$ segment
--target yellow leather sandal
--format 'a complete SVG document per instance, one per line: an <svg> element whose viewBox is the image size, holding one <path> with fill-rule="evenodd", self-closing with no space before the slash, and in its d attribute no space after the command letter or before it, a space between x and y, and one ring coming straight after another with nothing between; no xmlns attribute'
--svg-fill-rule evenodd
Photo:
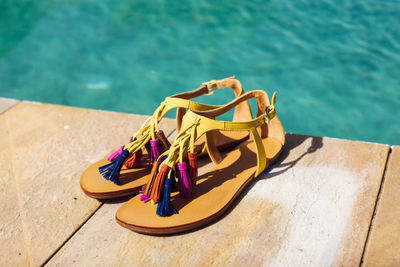
<svg viewBox="0 0 400 267"><path fill-rule="evenodd" d="M187 109L195 112L199 112L218 108L220 106L200 104L189 100L205 94L209 94L220 88L232 88L237 98L244 93L241 83L233 77L223 79L211 81L202 84L200 88L187 92L167 97L156 110L153 115L146 120L139 131L135 133L128 144L123 146L107 158L102 159L88 167L81 176L80 185L82 189L88 196L102 199L120 197L137 193L141 188L148 181L151 174L149 167L160 154L169 149L170 143L159 128L158 124L168 111L177 108L177 112L176 119L178 132L181 128L182 119ZM217 147L221 150L227 150L239 144L248 138L248 134L243 132L231 132L222 130L214 134L214 138L217 138ZM234 114L234 121L240 121L252 119L250 108L247 102L237 105ZM205 138L197 139L194 149L195 152L206 154Z"/></svg>
<svg viewBox="0 0 400 267"><path fill-rule="evenodd" d="M216 109L196 113L188 111L183 118L181 131L177 136L169 150L160 155L154 166L158 165L141 194L134 197L119 208L116 214L116 221L123 226L141 233L157 235L178 233L200 227L215 220L222 215L249 183L255 179L264 169L272 164L280 154L285 141L285 134L281 123L276 115L275 104L276 96L275 92L270 103L268 96L264 91L258 90L246 93L226 105ZM258 110L256 119L239 122L233 122L219 121L214 118L243 103L252 98L256 98ZM222 157L216 145L214 135L216 130L220 131L243 132L249 133L251 138L243 142ZM204 136L205 137L209 155L215 165L214 169L198 177L194 150L195 142Z"/></svg>

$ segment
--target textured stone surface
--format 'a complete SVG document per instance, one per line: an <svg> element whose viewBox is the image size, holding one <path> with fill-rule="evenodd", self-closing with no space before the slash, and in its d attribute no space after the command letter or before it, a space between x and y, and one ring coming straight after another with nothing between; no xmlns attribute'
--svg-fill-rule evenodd
<svg viewBox="0 0 400 267"><path fill-rule="evenodd" d="M8 241L0 244L0 249L3 255L7 250L10 263L18 264L25 261L34 266L44 263L93 212L102 203L84 195L81 190L79 184L80 175L87 166L128 141L130 137L147 117L143 116L108 112L53 105L21 102L1 115L1 162L6 164L6 171L1 167L1 186L2 193L1 198L2 212L7 211L7 216L2 215L0 222L2 239ZM172 132L175 126L173 120L163 120L161 126L167 134Z"/></svg>
<svg viewBox="0 0 400 267"><path fill-rule="evenodd" d="M250 186L222 219L204 228L186 234L164 237L158 237L142 235L120 227L114 220L115 213L122 202L107 202L95 214L50 261L49 265L67 266L73 264L81 266L126 265L151 266L182 265L228 265L241 266L246 264L276 266L322 266L339 265L354 266L360 263L362 253L388 153L388 146L327 138L287 135L287 144L278 163L254 182Z"/></svg>
<svg viewBox="0 0 400 267"><path fill-rule="evenodd" d="M5 98L1 98L0 96L0 114L1 114L6 111L13 106L18 103L18 101L13 99Z"/></svg>
<svg viewBox="0 0 400 267"><path fill-rule="evenodd" d="M1 213L0 222L0 236L1 266L25 266L28 262L28 251L25 246L24 227L23 223L24 221L19 212L21 203L19 196L16 182L14 178L13 169L13 162L11 157L12 153L12 148L8 146L9 136L9 131L7 128L5 117L0 116L0 176L0 209Z"/></svg>
<svg viewBox="0 0 400 267"><path fill-rule="evenodd" d="M364 266L400 266L400 146L394 146L388 163L384 181L382 187L381 195L378 204L375 218L371 229L369 241L367 244L364 260Z"/></svg>

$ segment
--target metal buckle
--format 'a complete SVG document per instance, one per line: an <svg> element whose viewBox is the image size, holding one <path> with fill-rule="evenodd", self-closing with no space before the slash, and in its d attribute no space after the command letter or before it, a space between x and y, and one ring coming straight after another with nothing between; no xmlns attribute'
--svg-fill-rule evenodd
<svg viewBox="0 0 400 267"><path fill-rule="evenodd" d="M271 119L269 118L268 111L269 106L267 106L264 113L265 113L265 122L268 124L270 124Z"/></svg>
<svg viewBox="0 0 400 267"><path fill-rule="evenodd" d="M213 92L218 89L217 82L214 80L213 80L206 82L202 83L202 85L206 85L208 90L208 91L207 95L211 95L215 93Z"/></svg>

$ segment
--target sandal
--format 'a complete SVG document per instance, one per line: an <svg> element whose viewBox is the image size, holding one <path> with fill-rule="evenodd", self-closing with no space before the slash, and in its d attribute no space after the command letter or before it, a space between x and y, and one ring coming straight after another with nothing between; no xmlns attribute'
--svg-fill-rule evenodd
<svg viewBox="0 0 400 267"><path fill-rule="evenodd" d="M119 208L116 214L116 220L122 226L141 233L156 235L173 234L198 228L215 220L221 216L251 181L276 160L280 154L285 141L285 134L281 123L276 115L275 107L276 93L272 98L272 103L269 102L268 96L264 91L258 90L246 93L226 105L213 110L195 113L188 110L182 121L182 130L177 136L170 149L159 156L157 163L160 167L155 171L142 192L134 197ZM246 103L249 98L256 98L258 110L256 119L240 122L226 122L213 119L242 103ZM217 148L212 134L213 130L248 132L251 138L241 143L233 150L222 156ZM207 173L198 176L194 148L194 142L198 140L205 135L209 155L216 167ZM153 205L146 202L158 203Z"/></svg>
<svg viewBox="0 0 400 267"><path fill-rule="evenodd" d="M222 88L231 87L237 97L244 93L240 82L233 77L229 77L224 79L203 83L200 88L187 92L167 97L156 110L153 115L144 122L141 129L132 137L129 143L113 153L106 158L99 161L88 167L81 176L80 185L82 189L88 196L101 199L120 197L137 193L141 188L148 181L151 174L149 168L157 157L163 152L169 149L170 144L163 132L159 129L158 124L168 111L177 108L176 120L178 133L181 128L182 119L187 109L198 112L215 109L221 106L201 104L188 100L206 94L211 94L217 89ZM213 134L218 141L216 146L221 150L227 150L239 144L248 138L248 134L243 132L218 131ZM234 114L234 121L240 121L252 119L250 108L248 102L244 102L236 107ZM195 151L201 155L206 154L205 138L200 138L195 145ZM110 168L113 164L116 168Z"/></svg>

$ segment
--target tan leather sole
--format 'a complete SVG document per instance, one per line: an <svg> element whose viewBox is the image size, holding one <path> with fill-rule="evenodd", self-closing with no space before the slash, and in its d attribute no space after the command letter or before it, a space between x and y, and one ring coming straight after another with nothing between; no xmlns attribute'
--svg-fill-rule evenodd
<svg viewBox="0 0 400 267"><path fill-rule="evenodd" d="M193 189L193 195L190 199L181 198L178 192L171 193L171 203L179 213L168 217L161 217L156 214L157 205L153 205L149 203L144 203L140 201L140 195L136 196L120 207L116 214L116 219L118 223L127 228L142 233L156 235L172 234L186 231L200 227L213 221L220 217L238 196L253 179L256 171L257 158L256 151L256 146L252 140L247 140L240 144L233 150L227 153L221 163L212 170L204 174L199 176L197 185ZM275 138L267 137L262 140L266 153L268 167L279 157L283 144ZM279 139L284 141L284 137Z"/></svg>
<svg viewBox="0 0 400 267"><path fill-rule="evenodd" d="M103 159L93 164L87 168L81 176L80 185L82 189L88 196L100 199L106 199L126 196L128 195L137 194L143 185L147 183L151 172L147 166L148 158L148 154L144 153L142 162L144 163L140 167L131 169L122 168L120 176L120 181L121 185L116 185L112 182L107 180L99 173L98 168L110 162L106 159ZM221 151L225 151L236 146L248 138L248 133L244 132L238 132L224 131L218 133L217 137L218 149ZM196 144L197 152L200 152L204 144L204 138L200 138Z"/></svg>

